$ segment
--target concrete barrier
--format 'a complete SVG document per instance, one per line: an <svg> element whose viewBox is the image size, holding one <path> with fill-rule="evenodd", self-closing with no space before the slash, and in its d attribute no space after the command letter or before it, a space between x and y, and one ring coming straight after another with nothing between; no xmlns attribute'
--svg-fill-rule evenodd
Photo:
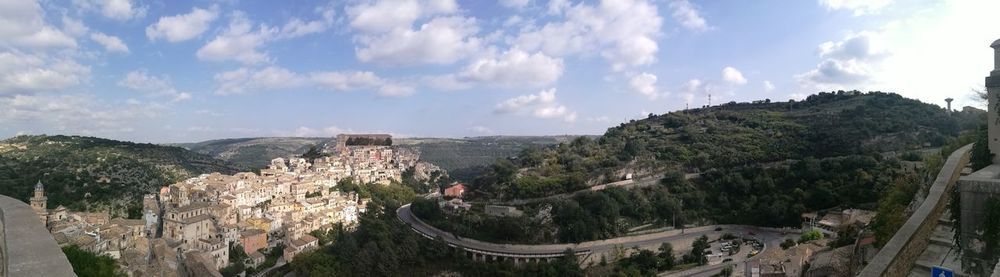
<svg viewBox="0 0 1000 277"><path fill-rule="evenodd" d="M960 176L961 171L968 162L969 158L969 152L972 146L970 144L962 147L950 154L931 187L926 198L895 234L882 248L868 265L861 271L860 276L906 276L910 271L916 260L926 247L929 242L929 237L938 221L950 198L948 194L953 186Z"/></svg>
<svg viewBox="0 0 1000 277"><path fill-rule="evenodd" d="M0 271L0 276L16 277L65 276L75 276L72 267L64 254L43 224L33 209L25 203L11 197L0 195L0 237L0 262L4 263Z"/></svg>

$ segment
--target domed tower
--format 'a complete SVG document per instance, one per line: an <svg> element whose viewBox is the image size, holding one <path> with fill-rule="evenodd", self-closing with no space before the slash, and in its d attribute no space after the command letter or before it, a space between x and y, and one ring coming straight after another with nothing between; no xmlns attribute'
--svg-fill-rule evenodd
<svg viewBox="0 0 1000 277"><path fill-rule="evenodd" d="M39 181L35 184L34 190L33 197L30 198L30 204L33 209L39 216L43 223L47 221L47 217L48 213L47 208L47 197L44 196L44 185Z"/></svg>

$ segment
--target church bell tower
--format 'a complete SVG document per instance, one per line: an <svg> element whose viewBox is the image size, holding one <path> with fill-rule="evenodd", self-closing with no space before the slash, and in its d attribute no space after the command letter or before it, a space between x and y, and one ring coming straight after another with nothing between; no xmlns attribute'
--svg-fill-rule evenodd
<svg viewBox="0 0 1000 277"><path fill-rule="evenodd" d="M39 181L35 184L33 195L30 199L30 204L32 208L36 213L42 221L43 223L47 222L47 217L48 213L47 208L47 197L44 196L44 185Z"/></svg>

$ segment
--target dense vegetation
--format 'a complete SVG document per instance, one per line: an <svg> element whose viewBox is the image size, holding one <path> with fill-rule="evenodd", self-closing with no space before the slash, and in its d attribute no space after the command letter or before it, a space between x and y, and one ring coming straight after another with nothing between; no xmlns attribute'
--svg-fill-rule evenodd
<svg viewBox="0 0 1000 277"><path fill-rule="evenodd" d="M330 244L310 253L297 256L291 263L291 268L297 276L415 276L430 275L442 272L457 272L467 276L582 276L582 271L577 264L575 256L571 255L554 262L534 264L522 267L516 267L511 263L500 263L486 264L475 262L458 252L451 250L443 243L427 239L412 231L396 218L395 210L401 205L413 201L416 195L410 188L401 186L361 185L350 182L348 186L338 186L341 190L358 192L359 195L372 197L367 212L361 215L359 225L354 232L332 231L321 237Z"/></svg>
<svg viewBox="0 0 1000 277"><path fill-rule="evenodd" d="M157 188L198 174L214 172L233 173L237 170L225 162L180 148L118 141L88 137L70 136L44 136L20 136L0 141L0 194L7 195L27 202L36 181L44 182L49 207L54 208L59 205L64 205L73 210L88 210L109 208L122 216L128 211L135 217L141 204L142 195L154 192Z"/></svg>
<svg viewBox="0 0 1000 277"><path fill-rule="evenodd" d="M73 268L75 274L80 277L108 277L127 276L118 270L117 262L111 257L102 255L98 255L84 250L75 245L61 248Z"/></svg>
<svg viewBox="0 0 1000 277"><path fill-rule="evenodd" d="M527 149L515 158L492 165L473 185L481 192L501 198L528 198L559 193L598 183L620 180L625 171L644 173L671 169L687 173L705 172L715 169L762 164L809 157L820 159L831 157L900 151L945 145L964 128L972 128L981 122L981 112L956 112L951 115L939 107L903 97L897 94L877 92L838 91L813 95L802 101L781 102L759 101L752 103L731 103L719 106L650 116L646 119L625 123L610 129L598 139L581 138L552 147Z"/></svg>
<svg viewBox="0 0 1000 277"><path fill-rule="evenodd" d="M670 174L657 185L628 190L616 188L580 193L569 199L547 202L539 205L552 205L550 222L539 216L514 218L486 216L480 213L463 213L447 216L433 203L414 202L413 210L419 217L440 228L464 236L490 241L533 243L554 242L577 242L609 238L628 234L629 229L646 224L679 227L684 224L710 222L767 226L799 226L801 213L838 207L871 208L883 191L895 186L909 185L912 190L897 192L911 197L919 185L917 171L902 169L898 159L882 159L879 155L871 156L852 155L819 159L809 158L780 166L752 166L710 170L697 179L687 180L677 172ZM540 208L525 206L526 213L533 216Z"/></svg>
<svg viewBox="0 0 1000 277"><path fill-rule="evenodd" d="M800 226L801 213L838 208L876 209L887 214L875 223L876 231L891 235L906 216L906 207L922 184L937 173L923 170L940 167L940 158L922 162L923 156L914 150L932 147L951 149L968 142L968 138L956 139L961 131L981 120L983 113L970 112L949 114L937 107L886 93L837 92L814 95L801 102L734 104L651 117L612 128L599 139L580 138L553 147L527 150L514 159L498 161L474 183L482 198L530 198L577 190L596 183L617 180L623 172L667 173L659 185L630 190L616 189L579 193L571 198L521 206L528 216L521 218L489 217L476 212L447 215L430 209L414 210L420 217L442 215L430 220L432 224L460 235L489 241L546 242L577 242L625 235L633 228L715 223L773 226ZM684 178L688 173L699 173L697 178ZM546 206L551 206L550 216L543 214Z"/></svg>

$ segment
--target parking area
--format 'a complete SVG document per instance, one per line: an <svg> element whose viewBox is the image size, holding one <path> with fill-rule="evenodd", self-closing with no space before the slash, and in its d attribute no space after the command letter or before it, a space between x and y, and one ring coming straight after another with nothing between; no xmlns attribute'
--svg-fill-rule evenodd
<svg viewBox="0 0 1000 277"><path fill-rule="evenodd" d="M710 265L712 265L729 262L741 262L760 253L764 247L760 241L752 238L726 237L710 243L710 248L706 254Z"/></svg>

